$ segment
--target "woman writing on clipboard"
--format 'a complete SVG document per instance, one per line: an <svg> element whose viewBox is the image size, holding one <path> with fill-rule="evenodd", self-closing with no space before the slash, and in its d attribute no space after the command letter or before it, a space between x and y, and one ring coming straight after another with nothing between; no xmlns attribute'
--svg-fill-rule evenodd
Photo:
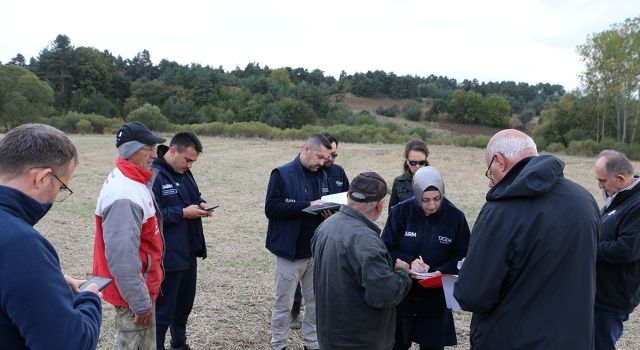
<svg viewBox="0 0 640 350"><path fill-rule="evenodd" d="M444 184L441 175L434 167L428 166L417 170L412 179L413 200L408 200L395 205L391 210L382 234L382 238L393 260L397 258L408 262L414 272L432 272L444 274L458 274L457 263L465 257L467 251L470 232L464 213L445 198ZM452 312L447 308L441 283L426 289L415 278L410 293L397 308L396 336L394 350L409 349L413 341L419 344L421 350L434 350L457 344Z"/></svg>

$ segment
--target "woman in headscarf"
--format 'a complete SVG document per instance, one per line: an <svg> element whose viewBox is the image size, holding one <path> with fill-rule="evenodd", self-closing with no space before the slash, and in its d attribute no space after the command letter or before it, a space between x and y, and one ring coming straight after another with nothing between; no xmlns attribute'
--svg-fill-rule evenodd
<svg viewBox="0 0 640 350"><path fill-rule="evenodd" d="M412 271L419 273L429 272L439 274L458 274L457 263L466 256L469 239L469 228L464 213L454 206L445 196L445 187L441 176L435 167L427 166L417 170L412 179L413 200L401 202L392 208L382 234L382 238L393 259L399 258L410 264ZM421 350L434 350L457 344L452 312L447 308L441 283L429 288L423 287L416 278L413 283L410 293L397 308L396 337L394 350L409 349L413 341L419 344Z"/></svg>

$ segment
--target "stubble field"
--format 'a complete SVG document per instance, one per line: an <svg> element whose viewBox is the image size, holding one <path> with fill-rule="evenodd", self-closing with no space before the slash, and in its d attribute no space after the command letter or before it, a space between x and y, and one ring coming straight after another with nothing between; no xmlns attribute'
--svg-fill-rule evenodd
<svg viewBox="0 0 640 350"><path fill-rule="evenodd" d="M270 311L273 300L274 258L264 247L267 221L264 215L264 201L268 177L273 168L294 158L302 146L302 141L271 141L259 139L203 138L204 151L192 169L204 197L211 203L220 205L211 219L205 220L205 234L210 255L205 261L199 260L199 270L197 296L187 330L190 345L195 349L268 349L270 338ZM68 274L79 278L91 275L94 234L94 211L97 197L106 174L113 168L116 154L114 136L70 136L80 152L80 163L69 185L75 193L63 203L56 205L37 227L55 246L59 254L63 270ZM443 146L431 146L429 159L431 164L440 170L444 178L448 198L465 213L471 227L484 201L486 189L484 150ZM393 178L401 173L403 145L340 144L336 162L344 167L350 179L362 171L375 170L384 177L390 186ZM593 173L593 159L560 155L566 163L565 175L584 186L602 203ZM639 350L640 316L635 312L625 324L625 334L618 344L618 350ZM103 302L103 322L98 349L110 349L114 340L113 307ZM468 341L470 313L458 311L455 315L459 345L450 349L469 349ZM302 349L301 331L293 331L289 349ZM377 223L382 227L387 217L384 213ZM635 169L640 169L640 163L634 162Z"/></svg>

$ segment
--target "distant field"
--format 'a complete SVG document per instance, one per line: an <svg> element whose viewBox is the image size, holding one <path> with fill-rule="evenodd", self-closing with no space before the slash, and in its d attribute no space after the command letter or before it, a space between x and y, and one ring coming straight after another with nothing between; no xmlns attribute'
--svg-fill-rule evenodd
<svg viewBox="0 0 640 350"><path fill-rule="evenodd" d="M302 145L302 141L271 141L256 139L204 138L204 151L193 170L202 192L210 203L220 204L213 217L205 222L205 233L210 257L199 263L198 292L188 328L189 341L194 349L268 349L270 337L270 311L273 299L274 258L264 247L267 220L264 215L264 203L267 181L272 168L293 159ZM113 136L71 136L79 150L81 163L69 185L75 193L63 203L55 205L50 214L37 227L55 246L59 253L64 271L80 278L91 273L93 248L95 203L104 177L113 167L116 151ZM487 186L483 150L441 146L432 146L429 161L443 173L448 198L464 211L471 226L483 204ZM393 178L401 173L403 145L340 144L337 162L345 168L350 179L360 172L370 170L377 171L391 184ZM561 156L566 163L565 175L590 190L601 204L600 194L593 176L593 159ZM618 347L623 350L640 350L640 317L636 312L626 324L626 332ZM112 306L103 303L105 309L99 349L111 349L114 335ZM468 349L468 341L470 313L460 312L455 314L459 346L451 349ZM291 349L301 349L301 331L292 333ZM384 213L378 223L383 226L387 217ZM636 169L640 169L640 163L635 163Z"/></svg>

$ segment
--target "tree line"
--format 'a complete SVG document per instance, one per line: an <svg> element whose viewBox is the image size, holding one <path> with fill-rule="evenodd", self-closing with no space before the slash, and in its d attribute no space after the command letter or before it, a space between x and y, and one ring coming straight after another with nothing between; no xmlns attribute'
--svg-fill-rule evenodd
<svg viewBox="0 0 640 350"><path fill-rule="evenodd" d="M143 50L130 60L90 47L74 47L69 37L61 34L36 56L28 60L19 53L1 68L0 86L5 86L0 93L0 119L5 130L36 116L63 116L70 112L101 115L107 118L127 118L133 111L142 109L145 115L152 113L157 123L186 124L213 122L260 122L279 128L299 128L307 124L321 123L330 125L340 123L357 124L362 121L338 103L330 103L330 96L339 96L349 93L359 96L417 99L430 98L433 112L425 117L432 120L450 109L453 118L461 122L479 122L503 127L511 113L519 113L528 109L538 114L546 102L556 99L564 93L563 86L546 84L532 85L512 82L488 83L465 80L459 84L455 79L432 75L428 77L404 76L379 71L347 75L343 71L337 80L317 69L310 71L304 68L271 68L252 62L243 69L237 67L231 71L198 64L183 65L164 59L154 66L149 51ZM496 104L490 102L480 111L448 104L455 95L458 102L471 91L484 97L499 96L506 100L499 103L501 117L485 120L483 111ZM46 87L31 77L27 78L16 66L28 71L51 88L52 97ZM409 115L414 119L421 119L422 113L414 108ZM16 79L27 80L17 85ZM31 101L32 106L27 106L25 101ZM470 99L478 102L474 94Z"/></svg>

